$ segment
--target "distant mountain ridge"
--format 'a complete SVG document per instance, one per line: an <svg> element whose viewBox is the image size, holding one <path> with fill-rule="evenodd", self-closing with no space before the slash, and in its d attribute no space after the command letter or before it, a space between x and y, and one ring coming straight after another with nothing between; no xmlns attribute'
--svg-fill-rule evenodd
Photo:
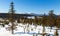
<svg viewBox="0 0 60 36"><path fill-rule="evenodd" d="M14 14L15 19L16 18L20 18L22 16L27 16L25 17L30 16L28 17L33 16L44 16L44 15L45 14L36 14L32 13L28 14L24 13L26 14ZM0 18L9 18L10 16L10 14L8 13L0 13ZM60 15L54 15L56 17ZM45 15L46 16L47 16L49 15Z"/></svg>

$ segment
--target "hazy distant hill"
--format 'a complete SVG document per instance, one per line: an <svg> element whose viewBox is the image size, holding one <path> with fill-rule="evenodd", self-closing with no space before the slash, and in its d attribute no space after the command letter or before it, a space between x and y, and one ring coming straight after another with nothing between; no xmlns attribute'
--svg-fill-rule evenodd
<svg viewBox="0 0 60 36"><path fill-rule="evenodd" d="M21 17L22 15L23 17L30 16L43 16L43 14L37 14L31 13L29 14L14 14L14 17L17 18ZM0 13L0 18L9 18L10 17L9 13ZM54 15L56 17L59 15ZM44 15L47 16L49 15Z"/></svg>

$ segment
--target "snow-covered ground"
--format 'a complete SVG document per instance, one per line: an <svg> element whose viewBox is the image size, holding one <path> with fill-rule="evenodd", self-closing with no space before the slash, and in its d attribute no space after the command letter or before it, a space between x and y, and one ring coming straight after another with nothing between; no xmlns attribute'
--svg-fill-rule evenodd
<svg viewBox="0 0 60 36"><path fill-rule="evenodd" d="M18 23L18 26L15 26L18 28L15 30L14 31L15 34L11 34L11 31L7 31L6 28L7 26L8 28L7 24L5 27L0 26L0 36L33 36L33 34L39 36L42 36L39 34L37 35L37 33L42 33L43 27L38 25L37 26L33 25L29 25L29 28L28 26L27 28L28 24L23 25L22 23ZM45 29L46 27L45 32L49 34L54 34L54 31L56 30L52 30L52 32L50 32L50 28L49 30L46 26ZM58 34L60 32L59 30ZM25 27L25 31L24 29ZM29 29L29 33L28 31ZM24 32L25 32L25 33L24 34Z"/></svg>

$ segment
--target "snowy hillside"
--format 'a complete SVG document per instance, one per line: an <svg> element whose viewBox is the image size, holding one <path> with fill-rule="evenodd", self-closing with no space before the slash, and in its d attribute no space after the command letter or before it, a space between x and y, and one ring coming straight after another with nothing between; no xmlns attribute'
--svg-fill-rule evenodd
<svg viewBox="0 0 60 36"><path fill-rule="evenodd" d="M28 24L23 25L22 23L18 23L18 26L16 26L17 28L18 29L14 30L14 34L11 34L11 31L6 30L6 29L8 26L9 25L5 25L5 27L0 26L0 36L34 36L32 35L37 36L35 35L40 36L38 35L42 36L41 35L37 33L42 33L43 28L42 30L43 27L38 25L37 26L33 25L29 25L29 28L28 26L27 28ZM53 29L51 33L50 31L51 30L46 27L45 30L46 28L45 32L49 34L54 34L55 29L54 31ZM25 30L24 31L24 29L25 29ZM28 30L29 30L29 31L28 32Z"/></svg>

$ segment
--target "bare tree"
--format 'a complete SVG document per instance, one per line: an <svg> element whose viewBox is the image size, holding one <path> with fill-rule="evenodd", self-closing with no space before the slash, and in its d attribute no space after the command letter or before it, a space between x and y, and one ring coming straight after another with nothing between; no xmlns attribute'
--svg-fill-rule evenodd
<svg viewBox="0 0 60 36"><path fill-rule="evenodd" d="M58 29L54 29L56 30L54 34L54 36L59 36L58 33Z"/></svg>

